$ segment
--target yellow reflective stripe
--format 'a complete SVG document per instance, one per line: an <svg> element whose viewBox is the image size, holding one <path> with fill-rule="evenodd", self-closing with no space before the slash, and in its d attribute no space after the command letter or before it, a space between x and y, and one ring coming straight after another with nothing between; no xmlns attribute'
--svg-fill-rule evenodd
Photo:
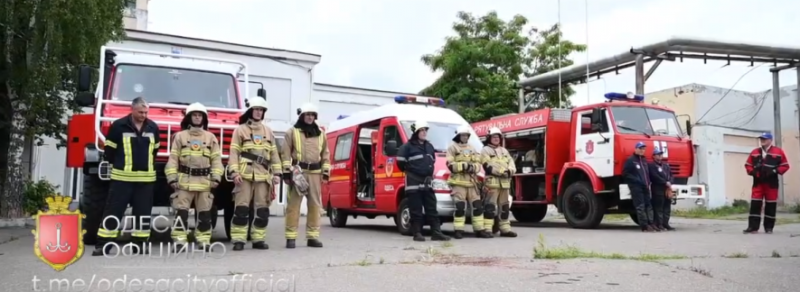
<svg viewBox="0 0 800 292"><path fill-rule="evenodd" d="M257 228L253 226L250 231L250 236L251 234L252 241L256 242L263 241L266 239L266 228Z"/></svg>
<svg viewBox="0 0 800 292"><path fill-rule="evenodd" d="M314 239L319 237L320 236L320 232L318 231L307 231L306 233L306 237L310 239Z"/></svg>
<svg viewBox="0 0 800 292"><path fill-rule="evenodd" d="M201 150L182 149L179 153L180 156L210 156L212 155L210 151L206 149L202 150Z"/></svg>
<svg viewBox="0 0 800 292"><path fill-rule="evenodd" d="M216 158L221 156L221 152L213 152L215 153L211 153L210 156L212 158Z"/></svg>
<svg viewBox="0 0 800 292"><path fill-rule="evenodd" d="M137 237L141 238L144 237L148 237L150 236L150 232L148 231L135 231L130 235L133 237Z"/></svg>
<svg viewBox="0 0 800 292"><path fill-rule="evenodd" d="M297 237L297 233L296 231L292 231L286 230L285 233L285 238L288 239L296 239Z"/></svg>
<svg viewBox="0 0 800 292"><path fill-rule="evenodd" d="M453 224L456 230L463 230L465 224L466 218L466 217L461 216L463 217L454 217L454 219Z"/></svg>
<svg viewBox="0 0 800 292"><path fill-rule="evenodd" d="M200 231L195 231L195 237L198 242L202 244L209 244L210 242L211 236L211 232L209 231L204 231L206 232Z"/></svg>
<svg viewBox="0 0 800 292"><path fill-rule="evenodd" d="M123 137L124 159L124 170L127 171L132 171L132 156L131 137L129 136L125 137Z"/></svg>
<svg viewBox="0 0 800 292"><path fill-rule="evenodd" d="M483 226L486 231L491 230L493 227L495 220L494 218L484 218L483 221Z"/></svg>
<svg viewBox="0 0 800 292"><path fill-rule="evenodd" d="M106 144L104 145L112 148L116 148L115 149L117 148L117 144L115 142L108 140L107 139L104 143Z"/></svg>
<svg viewBox="0 0 800 292"><path fill-rule="evenodd" d="M154 169L154 155L153 151L155 148L155 144L154 137L150 135L149 139L150 141L148 153L148 171L153 173Z"/></svg>
<svg viewBox="0 0 800 292"><path fill-rule="evenodd" d="M294 129L294 138L296 157L298 162L302 161L302 144L301 133L299 129L295 128Z"/></svg>
<svg viewBox="0 0 800 292"><path fill-rule="evenodd" d="M164 172L166 175L177 174L178 172L176 168L165 168Z"/></svg>
<svg viewBox="0 0 800 292"><path fill-rule="evenodd" d="M241 146L238 144L233 144L233 143L229 145L230 150L231 149L235 149L241 151Z"/></svg>
<svg viewBox="0 0 800 292"><path fill-rule="evenodd" d="M472 226L474 231L479 231L483 230L484 226L484 219L482 215L480 216L474 216L473 215L471 224Z"/></svg>
<svg viewBox="0 0 800 292"><path fill-rule="evenodd" d="M245 225L246 226L235 225L237 224L232 224L231 231L231 238L233 242L246 242L247 240L248 227Z"/></svg>
<svg viewBox="0 0 800 292"><path fill-rule="evenodd" d="M212 175L213 174L222 175L224 171L222 170L224 169L221 169L215 168L211 170Z"/></svg>
<svg viewBox="0 0 800 292"><path fill-rule="evenodd" d="M97 236L99 237L108 238L114 238L118 236L119 232L120 231L114 230L108 230L101 228L98 230Z"/></svg>
<svg viewBox="0 0 800 292"><path fill-rule="evenodd" d="M143 171L127 171L116 169L112 169L111 174L111 179L113 180L129 182L154 182L156 179L156 171L149 172Z"/></svg>

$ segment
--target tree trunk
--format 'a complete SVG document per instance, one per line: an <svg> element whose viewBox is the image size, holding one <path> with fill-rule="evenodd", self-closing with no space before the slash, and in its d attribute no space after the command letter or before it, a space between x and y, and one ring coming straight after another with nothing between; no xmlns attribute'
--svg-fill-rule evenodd
<svg viewBox="0 0 800 292"><path fill-rule="evenodd" d="M25 216L23 209L23 205L24 199L23 195L26 179L29 175L23 171L22 157L23 153L24 140L23 131L25 127L25 120L19 113L10 108L4 112L7 113L11 112L12 122L11 120L12 128L4 127L0 132L0 203L0 217L5 218L17 218Z"/></svg>

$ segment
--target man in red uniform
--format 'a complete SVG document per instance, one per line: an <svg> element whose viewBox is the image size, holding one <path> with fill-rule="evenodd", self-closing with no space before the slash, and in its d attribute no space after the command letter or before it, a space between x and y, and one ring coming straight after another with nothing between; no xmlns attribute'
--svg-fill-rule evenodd
<svg viewBox="0 0 800 292"><path fill-rule="evenodd" d="M789 170L789 165L784 152L781 148L772 145L772 141L773 137L771 133L763 133L759 138L762 147L754 149L750 154L745 165L745 168L748 174L753 177L753 183L748 228L743 231L745 234L750 233L757 233L760 227L762 203L764 210L764 227L766 233L771 234L775 224L779 185L779 175L782 175Z"/></svg>

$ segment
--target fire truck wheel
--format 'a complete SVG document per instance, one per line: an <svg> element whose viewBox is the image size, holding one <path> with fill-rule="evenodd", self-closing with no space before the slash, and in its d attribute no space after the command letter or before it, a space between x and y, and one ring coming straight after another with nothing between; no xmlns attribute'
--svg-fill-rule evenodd
<svg viewBox="0 0 800 292"><path fill-rule="evenodd" d="M348 214L340 209L334 208L331 207L330 202L328 202L327 213L330 223L332 227L345 227L348 219Z"/></svg>
<svg viewBox="0 0 800 292"><path fill-rule="evenodd" d="M571 227L582 229L595 229L601 222L605 212L603 200L593 193L591 186L588 182L578 181L568 186L564 193L564 212L566 220Z"/></svg>
<svg viewBox="0 0 800 292"><path fill-rule="evenodd" d="M83 219L82 226L86 231L83 237L84 244L89 245L94 245L97 241L97 232L102 222L102 218L108 193L109 183L100 179L95 175L83 175L83 193L80 199L79 206L81 213L85 215Z"/></svg>
<svg viewBox="0 0 800 292"><path fill-rule="evenodd" d="M409 236L411 235L410 220L410 211L407 198L404 198L400 203L397 213L395 216L395 222L399 232L403 235Z"/></svg>

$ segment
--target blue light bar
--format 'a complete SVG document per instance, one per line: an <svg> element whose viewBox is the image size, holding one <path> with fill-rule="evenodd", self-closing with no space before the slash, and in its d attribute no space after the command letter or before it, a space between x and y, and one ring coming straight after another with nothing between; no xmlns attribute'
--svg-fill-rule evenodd
<svg viewBox="0 0 800 292"><path fill-rule="evenodd" d="M607 93L603 96L609 101L619 101L638 102L640 103L644 101L644 95L635 95L632 93L622 94L624 93L618 93L610 92L612 93Z"/></svg>
<svg viewBox="0 0 800 292"><path fill-rule="evenodd" d="M340 120L348 117L348 115L341 115L337 117L337 120Z"/></svg>
<svg viewBox="0 0 800 292"><path fill-rule="evenodd" d="M394 98L395 102L399 104L425 104L443 107L445 106L445 101L440 98L425 97L409 96L401 95Z"/></svg>

